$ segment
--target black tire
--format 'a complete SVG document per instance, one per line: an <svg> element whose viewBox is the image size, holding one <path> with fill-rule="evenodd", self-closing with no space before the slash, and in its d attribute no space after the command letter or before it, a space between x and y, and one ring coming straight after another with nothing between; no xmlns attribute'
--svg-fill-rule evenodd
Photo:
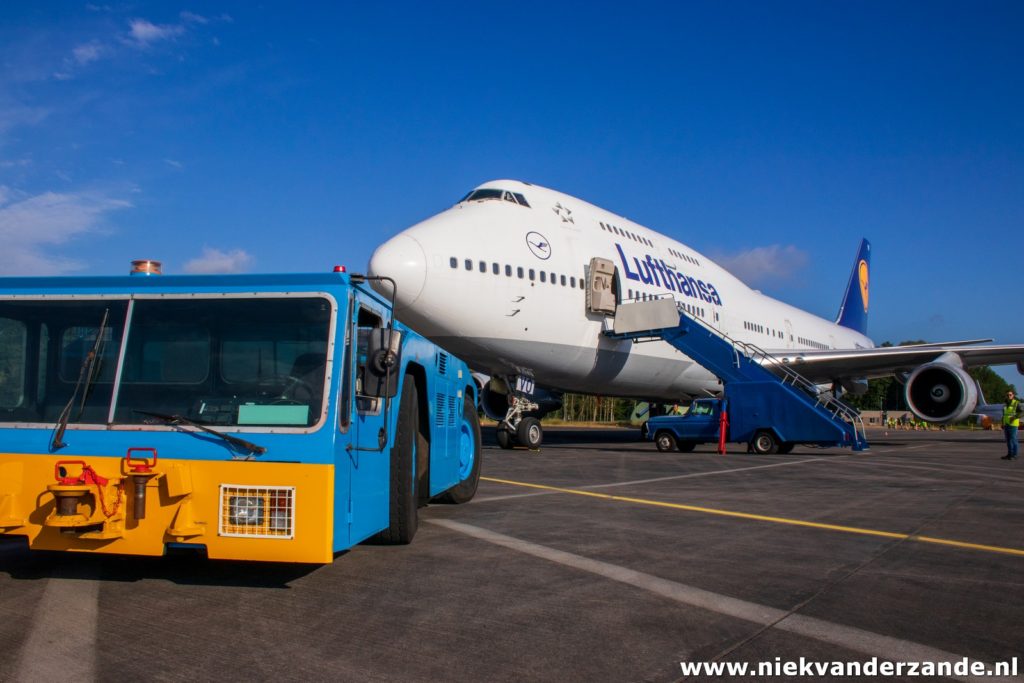
<svg viewBox="0 0 1024 683"><path fill-rule="evenodd" d="M796 444L789 442L784 442L779 445L777 452L779 454L787 454L791 452L794 448Z"/></svg>
<svg viewBox="0 0 1024 683"><path fill-rule="evenodd" d="M779 442L773 433L767 430L761 430L756 433L750 443L751 450L756 454L764 455L777 453L779 448Z"/></svg>
<svg viewBox="0 0 1024 683"><path fill-rule="evenodd" d="M460 474L464 473L464 478L457 484L438 497L439 502L455 504L462 504L471 500L475 495L479 484L481 469L481 433L478 415L471 399L467 396L465 400L463 420L457 439L459 451Z"/></svg>
<svg viewBox="0 0 1024 683"><path fill-rule="evenodd" d="M416 489L417 493L418 507L425 507L430 501L430 443L423 433L417 429L416 440L416 474L417 480Z"/></svg>
<svg viewBox="0 0 1024 683"><path fill-rule="evenodd" d="M538 450L542 444L543 438L543 430L540 422L537 418L531 417L524 417L517 426L516 439L520 444L532 450Z"/></svg>
<svg viewBox="0 0 1024 683"><path fill-rule="evenodd" d="M416 456L419 416L417 384L414 376L406 375L402 390L394 444L390 452L389 523L388 528L378 533L375 539L382 543L398 545L410 543L416 532L418 524L418 493L416 489Z"/></svg>
<svg viewBox="0 0 1024 683"><path fill-rule="evenodd" d="M677 446L675 437L671 432L665 431L661 431L656 434L654 439L657 449L661 452L669 452L675 450Z"/></svg>
<svg viewBox="0 0 1024 683"><path fill-rule="evenodd" d="M696 446L696 442L679 440L677 443L678 450L681 452L688 453L694 451Z"/></svg>
<svg viewBox="0 0 1024 683"><path fill-rule="evenodd" d="M500 448L505 449L512 449L516 445L514 433L513 434L504 428L499 426L496 432L496 439Z"/></svg>

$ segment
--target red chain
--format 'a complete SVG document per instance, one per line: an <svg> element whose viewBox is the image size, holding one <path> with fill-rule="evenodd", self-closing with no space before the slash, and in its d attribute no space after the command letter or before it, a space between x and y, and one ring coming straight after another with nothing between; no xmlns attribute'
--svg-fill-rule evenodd
<svg viewBox="0 0 1024 683"><path fill-rule="evenodd" d="M122 482L116 486L117 495L112 512L108 511L102 486L97 486L101 506L104 516L108 519L116 515L119 510L123 497L123 493L124 487Z"/></svg>
<svg viewBox="0 0 1024 683"><path fill-rule="evenodd" d="M83 465L82 472L79 481L84 484L96 486L101 507L104 516L108 519L116 515L119 510L123 497L123 481L116 486L117 493L117 497L112 511L108 510L105 499L104 488L108 483L107 479L98 475L89 465Z"/></svg>

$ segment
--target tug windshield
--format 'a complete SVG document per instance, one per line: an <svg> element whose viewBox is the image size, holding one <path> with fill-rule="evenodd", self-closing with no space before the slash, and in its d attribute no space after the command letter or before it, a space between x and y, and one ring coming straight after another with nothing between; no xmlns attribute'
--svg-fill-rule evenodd
<svg viewBox="0 0 1024 683"><path fill-rule="evenodd" d="M320 296L265 296L252 297L180 298L69 300L0 300L0 423L56 423L70 402L67 424L162 424L144 413L179 415L200 424L216 426L310 428L319 422L323 414L329 335L334 311L332 301ZM107 322L99 344L96 338L106 311ZM89 368L89 382L78 382L83 367Z"/></svg>

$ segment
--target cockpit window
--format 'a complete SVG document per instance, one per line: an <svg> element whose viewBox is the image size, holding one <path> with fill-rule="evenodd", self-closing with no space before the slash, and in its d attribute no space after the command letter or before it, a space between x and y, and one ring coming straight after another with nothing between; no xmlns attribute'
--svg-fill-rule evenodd
<svg viewBox="0 0 1024 683"><path fill-rule="evenodd" d="M530 209L530 205L522 194L499 189L489 188L483 188L481 189L473 190L460 200L460 202L473 201L496 200L501 200L524 206Z"/></svg>
<svg viewBox="0 0 1024 683"><path fill-rule="evenodd" d="M504 194L504 190L494 189L479 189L473 191L466 197L465 201L479 201L493 199L502 199Z"/></svg>

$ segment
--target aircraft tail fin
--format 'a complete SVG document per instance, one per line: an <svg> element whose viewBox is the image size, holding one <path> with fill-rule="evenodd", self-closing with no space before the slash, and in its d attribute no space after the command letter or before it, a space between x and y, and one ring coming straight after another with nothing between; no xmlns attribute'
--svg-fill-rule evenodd
<svg viewBox="0 0 1024 683"><path fill-rule="evenodd" d="M866 334L869 303L869 282L871 247L870 242L866 239L862 239L856 260L854 263L843 300L836 320L837 324L854 330L862 334Z"/></svg>

